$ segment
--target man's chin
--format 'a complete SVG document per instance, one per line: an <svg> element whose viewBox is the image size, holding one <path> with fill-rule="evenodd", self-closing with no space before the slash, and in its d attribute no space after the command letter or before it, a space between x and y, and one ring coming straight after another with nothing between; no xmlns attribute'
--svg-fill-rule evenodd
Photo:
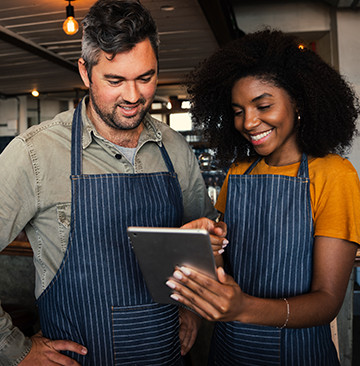
<svg viewBox="0 0 360 366"><path fill-rule="evenodd" d="M127 118L113 123L113 127L118 130L133 130L138 128L142 122L143 118L139 118L139 116L136 117L138 118Z"/></svg>

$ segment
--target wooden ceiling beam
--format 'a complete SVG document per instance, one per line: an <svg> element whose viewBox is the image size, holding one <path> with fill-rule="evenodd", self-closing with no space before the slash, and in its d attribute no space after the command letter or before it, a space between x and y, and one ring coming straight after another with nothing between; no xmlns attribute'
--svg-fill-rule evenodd
<svg viewBox="0 0 360 366"><path fill-rule="evenodd" d="M59 56L56 54L17 34L0 25L0 40L2 40L13 45L33 54L67 69L78 74L78 69L76 65Z"/></svg>
<svg viewBox="0 0 360 366"><path fill-rule="evenodd" d="M225 44L234 39L241 37L245 33L238 28L232 5L230 0L197 0L199 4L220 47L224 46Z"/></svg>

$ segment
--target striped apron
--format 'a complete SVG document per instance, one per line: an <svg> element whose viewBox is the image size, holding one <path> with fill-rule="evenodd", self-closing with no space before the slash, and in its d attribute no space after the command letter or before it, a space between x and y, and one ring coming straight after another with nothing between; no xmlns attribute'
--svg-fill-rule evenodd
<svg viewBox="0 0 360 366"><path fill-rule="evenodd" d="M225 220L228 226L228 237L230 244L227 248L225 262L227 271L247 294L262 298L288 298L311 291L312 275L313 225L311 210L307 156L304 154L296 177L276 175L249 175L260 159L253 163L243 175L229 175ZM298 329L287 329L234 322L218 322L215 327L210 365L244 365L253 366L257 365L310 366L326 366L339 365L336 350L332 342L329 325Z"/></svg>
<svg viewBox="0 0 360 366"><path fill-rule="evenodd" d="M162 305L154 303L148 291L128 240L126 230L127 226L148 226L177 227L181 225L183 210L181 189L173 166L164 146L160 145L160 150L169 171L149 174L102 174L88 175L82 173L82 124L80 103L73 116L71 162L72 202L71 227L68 245L63 261L54 279L38 299L39 312L42 332L47 338L72 340L87 347L89 352L85 357L72 352L63 352L83 365L101 366L120 365L176 365L181 363L179 335L178 307L173 305Z"/></svg>

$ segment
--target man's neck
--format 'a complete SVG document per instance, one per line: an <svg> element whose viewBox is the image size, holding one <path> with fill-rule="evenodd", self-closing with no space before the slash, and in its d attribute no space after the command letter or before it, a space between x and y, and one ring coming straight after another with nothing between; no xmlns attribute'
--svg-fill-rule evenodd
<svg viewBox="0 0 360 366"><path fill-rule="evenodd" d="M137 146L140 135L143 129L143 122L136 129L130 130L119 130L111 128L105 125L107 127L103 129L103 125L95 125L97 132L103 137L109 141L119 146L130 148L133 148Z"/></svg>
<svg viewBox="0 0 360 366"><path fill-rule="evenodd" d="M100 120L94 116L92 116L88 108L87 113L89 119L90 119L96 130L102 137L111 142L119 146L130 148L133 148L137 146L139 138L141 133L144 128L143 122L141 122L139 126L134 129L126 130L122 130L113 128L109 126L104 122Z"/></svg>

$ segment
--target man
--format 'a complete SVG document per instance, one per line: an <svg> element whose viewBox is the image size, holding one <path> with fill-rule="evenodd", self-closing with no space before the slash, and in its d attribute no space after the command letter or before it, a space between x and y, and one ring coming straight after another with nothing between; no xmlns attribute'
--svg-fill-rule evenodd
<svg viewBox="0 0 360 366"><path fill-rule="evenodd" d="M181 357L191 346L198 321L195 314L183 309L179 312L177 306L156 304L151 299L129 244L126 233L127 226L179 226L203 215L215 219L216 213L210 203L194 154L181 136L147 114L155 94L158 74L158 37L155 24L148 11L135 1L125 0L99 0L90 10L84 21L82 56L79 61L79 70L84 83L89 89L89 96L80 103L76 110L62 113L51 120L34 127L12 141L1 156L0 191L2 202L0 209L1 236L0 248L4 248L24 227L33 250L36 273L36 290L42 332L28 340L12 323L8 315L0 311L0 365L117 365L174 365L181 364Z"/></svg>

